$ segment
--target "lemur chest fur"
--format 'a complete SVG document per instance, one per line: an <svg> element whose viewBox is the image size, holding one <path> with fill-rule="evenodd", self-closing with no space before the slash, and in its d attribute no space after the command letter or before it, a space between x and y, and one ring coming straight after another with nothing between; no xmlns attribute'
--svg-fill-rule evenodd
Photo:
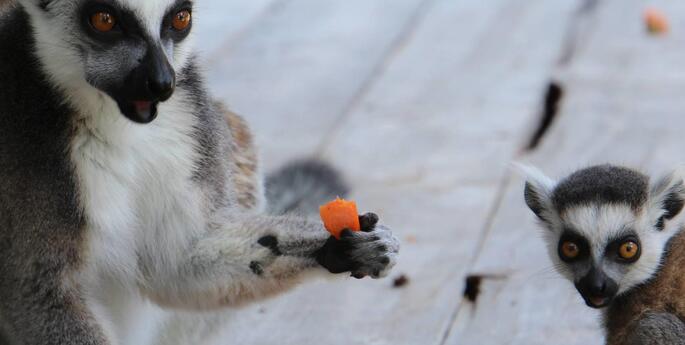
<svg viewBox="0 0 685 345"><path fill-rule="evenodd" d="M105 113L79 121L71 145L71 157L77 179L81 203L86 218L87 250L83 284L90 297L89 304L108 336L122 344L145 344L150 342L166 313L141 296L138 284L145 284L144 277L146 273L174 267L178 258L187 248L195 234L205 227L203 209L208 209L200 190L193 184L192 177L198 157L198 144L192 134L194 118L183 102L183 91L179 91L176 96L161 106L159 120L147 125L135 124L116 114Z"/></svg>
<svg viewBox="0 0 685 345"><path fill-rule="evenodd" d="M193 168L197 158L196 148L197 144L192 135L193 121L182 101L182 90L178 95L161 107L159 120L149 125L137 125L116 114L105 113L79 121L72 143L71 155L78 181L80 197L86 217L88 232L89 262L92 268L111 274L138 275L141 264L153 265L160 260L174 260L168 253L179 252L169 247L182 248L193 233L203 227L202 197L191 181ZM117 110L114 106L103 109Z"/></svg>

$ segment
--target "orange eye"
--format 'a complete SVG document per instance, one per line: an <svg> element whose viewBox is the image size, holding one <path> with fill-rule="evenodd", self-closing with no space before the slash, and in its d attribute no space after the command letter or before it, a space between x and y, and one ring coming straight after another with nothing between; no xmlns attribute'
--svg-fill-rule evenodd
<svg viewBox="0 0 685 345"><path fill-rule="evenodd" d="M108 32L112 30L116 24L116 19L112 14L105 12L97 12L91 16L90 21L92 26L97 30L101 32Z"/></svg>
<svg viewBox="0 0 685 345"><path fill-rule="evenodd" d="M172 24L173 28L179 31L182 31L189 27L192 18L191 13L189 10L182 10L174 15L174 16Z"/></svg>
<svg viewBox="0 0 685 345"><path fill-rule="evenodd" d="M619 248L619 256L624 259L626 260L630 260L635 258L638 254L639 248L638 244L632 241L627 241L622 244Z"/></svg>
<svg viewBox="0 0 685 345"><path fill-rule="evenodd" d="M562 244L561 249L561 254L567 259L575 259L580 254L580 250L577 244L573 242L569 241L567 241Z"/></svg>

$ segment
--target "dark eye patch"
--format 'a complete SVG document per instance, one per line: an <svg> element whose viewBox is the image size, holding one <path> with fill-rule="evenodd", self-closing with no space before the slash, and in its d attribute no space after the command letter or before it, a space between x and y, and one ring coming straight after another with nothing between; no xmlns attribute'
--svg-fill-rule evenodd
<svg viewBox="0 0 685 345"><path fill-rule="evenodd" d="M611 240L606 247L605 252L605 256L610 259L619 263L625 264L634 263L640 258L641 254L641 243L638 236L632 231L630 231L616 238ZM637 244L637 251L636 255L632 258L627 260L623 258L619 255L620 246L628 242L632 242Z"/></svg>
<svg viewBox="0 0 685 345"><path fill-rule="evenodd" d="M569 263L585 260L590 257L590 247L588 242L583 236L572 230L566 229L559 239L558 248L558 255L562 261ZM565 242L570 242L575 243L579 250L579 254L575 258L571 259L564 256L562 251L562 247Z"/></svg>
<svg viewBox="0 0 685 345"><path fill-rule="evenodd" d="M97 43L115 43L127 38L144 38L146 35L142 24L133 12L119 6L115 3L109 0L94 0L86 2L81 8L80 13L81 21L83 30ZM104 12L112 14L116 20L115 28L111 31L103 33L93 28L90 22L91 17L97 12Z"/></svg>
<svg viewBox="0 0 685 345"><path fill-rule="evenodd" d="M177 4L172 7L166 14L162 23L161 33L162 39L170 39L175 42L179 42L186 38L190 32L192 28L193 24L192 13L193 5L191 1L185 0L180 0ZM191 12L191 18L190 23L187 28L181 31L174 29L172 24L174 16L178 13L185 10Z"/></svg>

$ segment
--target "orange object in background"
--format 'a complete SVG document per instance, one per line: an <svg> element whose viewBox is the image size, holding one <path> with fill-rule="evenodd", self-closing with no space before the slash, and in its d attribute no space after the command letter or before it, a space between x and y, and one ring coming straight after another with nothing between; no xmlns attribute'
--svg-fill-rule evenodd
<svg viewBox="0 0 685 345"><path fill-rule="evenodd" d="M324 205L320 206L320 216L327 231L336 238L340 239L341 232L345 229L349 229L353 231L360 231L361 229L356 203L352 201L348 201L339 198Z"/></svg>
<svg viewBox="0 0 685 345"><path fill-rule="evenodd" d="M669 31L669 27L668 20L664 13L654 8L647 8L644 12L644 19L648 32L652 34L663 34Z"/></svg>

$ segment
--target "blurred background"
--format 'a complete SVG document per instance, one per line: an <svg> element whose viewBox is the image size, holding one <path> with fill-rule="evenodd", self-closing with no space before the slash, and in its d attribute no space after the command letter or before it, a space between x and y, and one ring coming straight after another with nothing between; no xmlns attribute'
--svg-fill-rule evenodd
<svg viewBox="0 0 685 345"><path fill-rule="evenodd" d="M400 261L390 278L378 281L346 279L309 283L284 296L237 311L226 324L223 336L230 344L395 344L603 344L599 313L586 307L571 285L553 271L534 218L523 203L523 180L509 169L512 161L530 162L556 178L590 163L619 162L654 174L677 166L685 155L685 67L685 1L586 0L199 0L195 20L196 41L213 94L247 118L257 135L264 169L268 172L293 159L318 155L341 169L354 189L352 195L362 210L375 210L403 241ZM645 11L661 10L668 26L651 33L646 29Z"/></svg>

